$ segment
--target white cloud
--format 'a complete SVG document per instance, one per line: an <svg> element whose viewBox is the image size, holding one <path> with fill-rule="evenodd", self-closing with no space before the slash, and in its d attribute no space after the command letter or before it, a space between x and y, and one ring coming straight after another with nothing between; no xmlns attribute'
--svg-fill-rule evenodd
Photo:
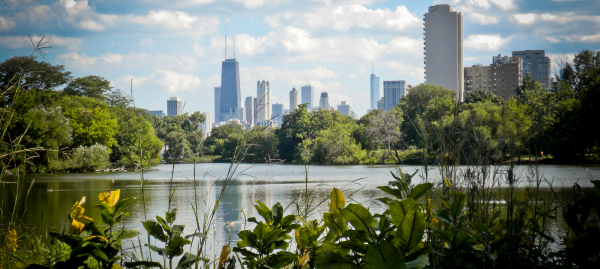
<svg viewBox="0 0 600 269"><path fill-rule="evenodd" d="M478 23L483 25L492 24L497 24L499 21L497 17L493 15L489 15L477 13L473 12L474 13L468 13L467 15L470 20Z"/></svg>
<svg viewBox="0 0 600 269"><path fill-rule="evenodd" d="M60 6L70 15L77 15L85 12L90 11L87 0L73 1L75 0L61 0L56 4Z"/></svg>
<svg viewBox="0 0 600 269"><path fill-rule="evenodd" d="M172 70L164 69L159 69L150 77L154 78L157 83L165 88L168 92L173 93L195 90L201 85L201 79L190 74L184 73L178 73Z"/></svg>
<svg viewBox="0 0 600 269"><path fill-rule="evenodd" d="M47 46L57 47L61 47L66 48L72 50L79 50L80 46L83 41L79 38L64 37L60 37L53 35L46 35L43 42L48 41ZM5 47L13 49L28 48L32 48L31 42L28 36L0 36L0 47ZM40 42L43 36L33 35L31 37L34 43Z"/></svg>
<svg viewBox="0 0 600 269"><path fill-rule="evenodd" d="M0 31L4 31L12 29L15 25L15 22L12 21L0 15Z"/></svg>
<svg viewBox="0 0 600 269"><path fill-rule="evenodd" d="M130 87L131 86L134 88L138 88L142 86L147 84L149 81L149 77L144 76L140 77L136 77L132 75L126 75L124 76L116 79L116 84L112 86L114 87L126 89Z"/></svg>
<svg viewBox="0 0 600 269"><path fill-rule="evenodd" d="M79 25L81 28L92 31L101 31L105 29L103 25L101 23L91 20L87 20L80 22Z"/></svg>
<svg viewBox="0 0 600 269"><path fill-rule="evenodd" d="M265 0L233 0L231 1L241 3L247 8L252 9L260 7L264 5L265 4Z"/></svg>
<svg viewBox="0 0 600 269"><path fill-rule="evenodd" d="M497 6L505 10L508 10L516 8L512 0L488 0Z"/></svg>
<svg viewBox="0 0 600 269"><path fill-rule="evenodd" d="M513 15L513 17L519 24L528 25L532 24L535 20L535 14L531 13L528 13L524 14L517 14Z"/></svg>
<svg viewBox="0 0 600 269"><path fill-rule="evenodd" d="M193 51L196 56L200 57L204 57L205 55L205 47L203 46L201 46L197 43L196 42L193 46Z"/></svg>
<svg viewBox="0 0 600 269"><path fill-rule="evenodd" d="M86 55L73 52L71 53L67 53L58 55L56 59L57 63L62 63L67 65L70 67L75 67L77 68L86 69L90 66L94 64L98 59L97 57L89 57Z"/></svg>
<svg viewBox="0 0 600 269"><path fill-rule="evenodd" d="M153 45L154 43L153 39L149 38L145 38L141 40L139 44L142 46L149 45Z"/></svg>
<svg viewBox="0 0 600 269"><path fill-rule="evenodd" d="M544 37L545 40L547 40L552 43L558 43L561 41L556 38L551 36L547 36L549 37Z"/></svg>
<svg viewBox="0 0 600 269"><path fill-rule="evenodd" d="M130 69L153 68L165 68L181 70L193 70L197 64L196 60L191 56L187 54L175 55L155 54L149 55L145 53L138 54L133 52L126 55L115 53L108 53L95 57L90 57L83 53L80 54L73 52L58 55L56 59L59 63L63 64L69 67L74 67L84 69L94 68L95 69L103 69L126 68Z"/></svg>
<svg viewBox="0 0 600 269"><path fill-rule="evenodd" d="M580 36L579 39L581 42L592 43L596 43L600 42L600 34L595 34L597 35L592 35Z"/></svg>
<svg viewBox="0 0 600 269"><path fill-rule="evenodd" d="M464 42L464 46L471 49L478 50L483 50L494 51L499 49L506 43L507 39L503 39L499 34L491 35L480 35L474 34L476 35L470 35Z"/></svg>

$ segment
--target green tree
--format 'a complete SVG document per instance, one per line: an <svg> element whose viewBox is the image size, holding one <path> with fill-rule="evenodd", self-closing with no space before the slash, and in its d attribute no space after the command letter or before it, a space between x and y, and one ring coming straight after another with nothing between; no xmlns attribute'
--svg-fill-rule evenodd
<svg viewBox="0 0 600 269"><path fill-rule="evenodd" d="M50 63L37 61L34 56L18 56L9 58L0 64L0 88L6 88L11 82L13 85L20 84L21 89L40 89L38 90L55 89L69 82L71 79L71 72L65 71L63 65L51 65Z"/></svg>
<svg viewBox="0 0 600 269"><path fill-rule="evenodd" d="M111 91L112 87L110 86L110 82L102 77L98 76L91 75L84 77L80 77L73 80L67 85L63 91L68 95L83 96L91 97L102 101L106 100L105 94Z"/></svg>
<svg viewBox="0 0 600 269"><path fill-rule="evenodd" d="M107 103L112 107L127 107L131 102L132 101L119 90L117 89L112 89L112 90L106 93L105 94L104 98Z"/></svg>
<svg viewBox="0 0 600 269"><path fill-rule="evenodd" d="M160 163L160 152L164 145L162 141L157 138L151 124L143 117L138 115L133 116L129 109L134 110L131 108L126 110L120 107L115 107L111 113L116 116L118 125L115 137L117 144L112 147L111 162L128 168L141 169ZM146 113L138 109L139 114Z"/></svg>
<svg viewBox="0 0 600 269"><path fill-rule="evenodd" d="M276 131L276 135L279 141L278 147L280 159L284 160L287 162L293 162L297 153L297 147L304 139L309 137L311 133L311 121L306 109L306 104L300 104L297 109L283 116L283 123L280 128Z"/></svg>
<svg viewBox="0 0 600 269"><path fill-rule="evenodd" d="M191 152L189 143L184 132L182 131L175 131L171 132L165 137L164 142L166 146L166 150L163 154L163 158L168 161L181 161L186 159L192 157L192 152Z"/></svg>
<svg viewBox="0 0 600 269"><path fill-rule="evenodd" d="M69 120L70 125L73 130L73 142L74 146L90 146L97 143L105 146L109 148L116 145L115 135L117 127L117 120L112 116L106 103L88 97L66 96L61 100L62 105L65 109L64 114Z"/></svg>
<svg viewBox="0 0 600 269"><path fill-rule="evenodd" d="M476 90L474 91L473 91L465 97L465 99L464 103L468 104L469 103L473 103L489 101L496 104L503 104L504 100L500 97L496 96L496 95L489 91L481 90Z"/></svg>
<svg viewBox="0 0 600 269"><path fill-rule="evenodd" d="M301 149L300 154L300 158L305 162L311 162L327 164L339 163L344 164L352 163L356 164L360 163L360 159L357 156L361 149L360 144L357 144L352 136L352 133L357 126L355 123L338 123L330 127L330 128L318 131L314 139L307 139L302 142L299 147Z"/></svg>

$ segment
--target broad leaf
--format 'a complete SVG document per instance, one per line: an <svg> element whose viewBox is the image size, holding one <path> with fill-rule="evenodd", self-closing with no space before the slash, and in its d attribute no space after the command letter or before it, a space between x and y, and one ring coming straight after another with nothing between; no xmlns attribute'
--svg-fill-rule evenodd
<svg viewBox="0 0 600 269"><path fill-rule="evenodd" d="M392 204L389 209L390 214L392 217L392 221L396 226L400 226L405 217L406 213L408 212L418 210L418 208L419 204L415 201L412 199L405 199L401 201L397 201Z"/></svg>
<svg viewBox="0 0 600 269"><path fill-rule="evenodd" d="M104 192L99 194L99 198L100 202L106 204L111 207L115 206L119 199L120 195L120 189L115 190L110 192Z"/></svg>
<svg viewBox="0 0 600 269"><path fill-rule="evenodd" d="M191 268L194 264L195 263L200 260L204 260L204 261L208 262L208 259L200 257L197 256L189 253L185 253L178 263L176 269L187 269Z"/></svg>
<svg viewBox="0 0 600 269"><path fill-rule="evenodd" d="M404 219L397 230L395 239L396 239L400 247L400 249L403 253L407 253L417 246L420 242L423 236L425 227L425 219L422 213L418 210L414 210L407 212Z"/></svg>
<svg viewBox="0 0 600 269"><path fill-rule="evenodd" d="M283 268L289 265L295 261L296 261L298 257L296 254L285 251L281 251L279 252L274 254L269 257L269 267L274 268Z"/></svg>
<svg viewBox="0 0 600 269"><path fill-rule="evenodd" d="M342 193L339 189L335 188L334 187L331 193L331 203L329 204L331 213L332 212L336 212L340 210L337 208L341 208L345 206L345 199Z"/></svg>
<svg viewBox="0 0 600 269"><path fill-rule="evenodd" d="M406 267L403 260L400 252L394 247L392 243L385 241L378 245L370 245L364 258L370 268L392 269L405 269Z"/></svg>
<svg viewBox="0 0 600 269"><path fill-rule="evenodd" d="M431 189L433 187L433 183L424 183L420 184L411 189L410 193L407 197L407 198L411 198L415 200L416 200L427 193L427 191Z"/></svg>
<svg viewBox="0 0 600 269"><path fill-rule="evenodd" d="M342 255L337 252L332 251L328 251L323 254L318 256L315 261L315 267L321 269L354 269L359 268L352 263L352 262L348 260Z"/></svg>
<svg viewBox="0 0 600 269"><path fill-rule="evenodd" d="M351 204L344 208L340 208L340 212L344 218L350 222L355 229L360 230L370 231L370 229L372 224L373 218L370 212L360 204Z"/></svg>
<svg viewBox="0 0 600 269"><path fill-rule="evenodd" d="M166 212L165 215L167 224L168 223L174 223L176 219L177 212L177 208L173 208L170 212Z"/></svg>
<svg viewBox="0 0 600 269"><path fill-rule="evenodd" d="M182 254L183 254L183 246L184 246L191 243L191 241L179 236L176 236L170 240L168 245L166 246L167 254L167 255L171 257L178 256Z"/></svg>
<svg viewBox="0 0 600 269"><path fill-rule="evenodd" d="M426 267L428 263L428 257L427 255L424 255L420 256L416 259L412 261L406 263L407 268L410 269L421 269Z"/></svg>
<svg viewBox="0 0 600 269"><path fill-rule="evenodd" d="M402 199L402 194L400 189L397 189L391 188L388 186L378 186L377 188L396 197L399 199Z"/></svg>
<svg viewBox="0 0 600 269"><path fill-rule="evenodd" d="M163 268L161 264L157 262L143 261L140 261L136 262L126 262L124 263L126 267L131 268L137 267L141 266L149 268L150 267L154 267Z"/></svg>
<svg viewBox="0 0 600 269"><path fill-rule="evenodd" d="M162 242L167 242L168 238L167 237L164 233L161 225L158 223L154 221L142 221L143 225L147 232L152 236L158 240Z"/></svg>
<svg viewBox="0 0 600 269"><path fill-rule="evenodd" d="M453 202L449 212L455 225L461 214L465 204L466 195L464 193L460 192L458 192Z"/></svg>

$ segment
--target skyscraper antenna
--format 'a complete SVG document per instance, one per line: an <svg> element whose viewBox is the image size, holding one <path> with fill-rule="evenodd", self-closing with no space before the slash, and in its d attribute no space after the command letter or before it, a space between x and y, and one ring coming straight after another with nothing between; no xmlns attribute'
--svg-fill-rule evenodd
<svg viewBox="0 0 600 269"><path fill-rule="evenodd" d="M225 59L227 59L227 44L226 31L226 27L225 29Z"/></svg>
<svg viewBox="0 0 600 269"><path fill-rule="evenodd" d="M235 59L236 58L235 55L235 35L234 33L233 42L233 58Z"/></svg>
<svg viewBox="0 0 600 269"><path fill-rule="evenodd" d="M372 60L372 74L374 74L374 64Z"/></svg>

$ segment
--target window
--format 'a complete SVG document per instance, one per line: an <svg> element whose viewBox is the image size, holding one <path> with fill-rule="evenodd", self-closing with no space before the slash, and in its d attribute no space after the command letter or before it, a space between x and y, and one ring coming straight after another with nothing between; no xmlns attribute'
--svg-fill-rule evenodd
<svg viewBox="0 0 600 269"><path fill-rule="evenodd" d="M483 74L483 77L486 77L486 74Z"/></svg>

